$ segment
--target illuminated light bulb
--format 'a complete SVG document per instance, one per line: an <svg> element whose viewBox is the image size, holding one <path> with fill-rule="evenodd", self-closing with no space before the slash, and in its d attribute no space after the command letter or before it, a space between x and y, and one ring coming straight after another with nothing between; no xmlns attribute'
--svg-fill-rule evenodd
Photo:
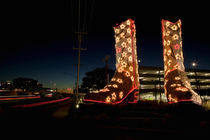
<svg viewBox="0 0 210 140"><path fill-rule="evenodd" d="M175 46L174 44L174 49L177 50L181 47L179 46L181 45L177 44Z"/></svg>
<svg viewBox="0 0 210 140"><path fill-rule="evenodd" d="M111 100L110 96L107 96L105 101L106 103L110 103L111 101Z"/></svg>
<svg viewBox="0 0 210 140"><path fill-rule="evenodd" d="M170 22L167 21L166 23L166 27L169 27L170 26Z"/></svg>
<svg viewBox="0 0 210 140"><path fill-rule="evenodd" d="M111 81L115 81L116 79L117 78L112 78Z"/></svg>
<svg viewBox="0 0 210 140"><path fill-rule="evenodd" d="M121 53L121 48L119 47L116 48L116 53Z"/></svg>
<svg viewBox="0 0 210 140"><path fill-rule="evenodd" d="M165 72L167 70L167 66L165 65L164 69L165 67Z"/></svg>
<svg viewBox="0 0 210 140"><path fill-rule="evenodd" d="M117 44L120 40L119 36L118 38L117 36L115 40L116 42Z"/></svg>
<svg viewBox="0 0 210 140"><path fill-rule="evenodd" d="M164 32L166 31L163 31L163 35L164 37L166 33Z"/></svg>
<svg viewBox="0 0 210 140"><path fill-rule="evenodd" d="M125 33L123 31L120 35L121 38L125 38L125 35L124 37Z"/></svg>
<svg viewBox="0 0 210 140"><path fill-rule="evenodd" d="M172 101L172 99L171 94L168 94L168 100L171 101Z"/></svg>
<svg viewBox="0 0 210 140"><path fill-rule="evenodd" d="M130 74L127 70L125 73L126 78L127 77L131 76L130 75Z"/></svg>
<svg viewBox="0 0 210 140"><path fill-rule="evenodd" d="M115 101L116 99L116 95L114 91L111 95L112 96L112 100Z"/></svg>
<svg viewBox="0 0 210 140"><path fill-rule="evenodd" d="M167 31L165 34L165 36L169 36L170 35L170 31Z"/></svg>
<svg viewBox="0 0 210 140"><path fill-rule="evenodd" d="M167 52L166 48L165 50L164 48L164 54L168 53Z"/></svg>
<svg viewBox="0 0 210 140"><path fill-rule="evenodd" d="M118 78L117 81L119 83L123 83L122 79Z"/></svg>
<svg viewBox="0 0 210 140"><path fill-rule="evenodd" d="M183 87L179 87L175 89L178 91L187 92L188 90L188 88Z"/></svg>
<svg viewBox="0 0 210 140"><path fill-rule="evenodd" d="M167 57L165 55L164 57L164 61L167 61Z"/></svg>
<svg viewBox="0 0 210 140"><path fill-rule="evenodd" d="M107 88L103 88L105 89L101 89L100 92L106 92L111 91Z"/></svg>
<svg viewBox="0 0 210 140"><path fill-rule="evenodd" d="M119 94L119 98L122 99L123 97L123 92L122 90Z"/></svg>
<svg viewBox="0 0 210 140"><path fill-rule="evenodd" d="M128 62L132 62L132 56L129 56L128 60L130 61Z"/></svg>
<svg viewBox="0 0 210 140"><path fill-rule="evenodd" d="M130 23L130 20L127 20L127 25L130 25L131 21Z"/></svg>
<svg viewBox="0 0 210 140"><path fill-rule="evenodd" d="M174 40L178 40L179 36L176 34L174 34L173 37Z"/></svg>
<svg viewBox="0 0 210 140"><path fill-rule="evenodd" d="M177 26L175 25L174 25L170 28L175 31L176 29L177 31Z"/></svg>
<svg viewBox="0 0 210 140"><path fill-rule="evenodd" d="M115 31L118 35L120 30L119 29L115 29Z"/></svg>
<svg viewBox="0 0 210 140"><path fill-rule="evenodd" d="M126 43L124 42L121 44L123 48L127 47Z"/></svg>
<svg viewBox="0 0 210 140"><path fill-rule="evenodd" d="M169 49L167 53L168 56L170 56L172 51Z"/></svg>
<svg viewBox="0 0 210 140"><path fill-rule="evenodd" d="M181 30L179 33L180 37L182 34Z"/></svg>
<svg viewBox="0 0 210 140"><path fill-rule="evenodd" d="M132 73L133 70L133 67L131 66L130 65L129 69Z"/></svg>
<svg viewBox="0 0 210 140"><path fill-rule="evenodd" d="M126 62L123 62L121 63L122 67L126 68L127 64Z"/></svg>
<svg viewBox="0 0 210 140"><path fill-rule="evenodd" d="M115 84L111 85L115 88L118 88L118 85Z"/></svg>
<svg viewBox="0 0 210 140"><path fill-rule="evenodd" d="M164 40L164 46L166 46L167 42L168 41Z"/></svg>
<svg viewBox="0 0 210 140"><path fill-rule="evenodd" d="M175 84L171 84L171 87L175 87L177 85Z"/></svg>
<svg viewBox="0 0 210 140"><path fill-rule="evenodd" d="M174 68L177 69L179 68L179 64L178 63L174 65Z"/></svg>
<svg viewBox="0 0 210 140"><path fill-rule="evenodd" d="M131 47L128 47L128 52L131 53L132 51Z"/></svg>
<svg viewBox="0 0 210 140"><path fill-rule="evenodd" d="M117 59L118 63L121 63L122 62L122 58L120 57Z"/></svg>
<svg viewBox="0 0 210 140"><path fill-rule="evenodd" d="M113 85L109 84L108 87L111 87Z"/></svg>
<svg viewBox="0 0 210 140"><path fill-rule="evenodd" d="M120 68L119 66L118 71L120 74L123 70L123 68L121 67Z"/></svg>
<svg viewBox="0 0 210 140"><path fill-rule="evenodd" d="M134 77L132 75L131 77L131 81L133 82L134 81Z"/></svg>
<svg viewBox="0 0 210 140"><path fill-rule="evenodd" d="M122 55L122 57L127 57L127 53L125 52L123 52Z"/></svg>
<svg viewBox="0 0 210 140"><path fill-rule="evenodd" d="M171 42L169 39L167 42L167 46L169 46Z"/></svg>
<svg viewBox="0 0 210 140"><path fill-rule="evenodd" d="M129 27L127 30L127 33L131 34L129 33L131 33L131 29Z"/></svg>
<svg viewBox="0 0 210 140"><path fill-rule="evenodd" d="M181 26L181 21L179 20L178 24L177 24L180 29Z"/></svg>
<svg viewBox="0 0 210 140"><path fill-rule="evenodd" d="M131 43L131 38L127 38L127 42L130 43Z"/></svg>
<svg viewBox="0 0 210 140"><path fill-rule="evenodd" d="M122 23L120 26L121 29L124 29L125 27L124 23L123 25Z"/></svg>
<svg viewBox="0 0 210 140"><path fill-rule="evenodd" d="M178 54L175 55L176 60L180 60L181 58L182 57Z"/></svg>
<svg viewBox="0 0 210 140"><path fill-rule="evenodd" d="M178 87L182 86L180 85L182 84L177 84Z"/></svg>
<svg viewBox="0 0 210 140"><path fill-rule="evenodd" d="M191 86L189 82L187 81L184 82L189 86Z"/></svg>
<svg viewBox="0 0 210 140"><path fill-rule="evenodd" d="M175 76L175 80L180 80L181 78L177 76L176 78Z"/></svg>
<svg viewBox="0 0 210 140"><path fill-rule="evenodd" d="M169 60L168 62L168 66L170 66L172 62L172 60Z"/></svg>

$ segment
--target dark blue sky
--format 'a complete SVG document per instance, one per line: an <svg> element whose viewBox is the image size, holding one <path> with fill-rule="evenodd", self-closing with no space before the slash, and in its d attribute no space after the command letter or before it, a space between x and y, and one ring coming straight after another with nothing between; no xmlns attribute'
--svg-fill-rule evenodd
<svg viewBox="0 0 210 140"><path fill-rule="evenodd" d="M53 1L38 1L32 0L19 3L5 3L2 21L3 37L1 43L1 50L0 57L1 61L0 76L0 81L11 80L18 77L26 77L35 79L47 87L53 87L53 84L56 83L56 87L61 88L73 87L76 78L77 52L72 48L77 46L77 38L74 33L77 29L78 22L77 3L74 1L63 0ZM80 78L81 80L85 73L97 67L103 67L105 63L101 60L107 55L111 55L109 65L113 70L115 67L115 59L114 36L113 26L129 18L134 19L136 23L137 35L138 56L141 61L140 65L145 66L163 66L162 52L161 21L162 18L170 20L175 23L177 19L182 19L183 39L183 48L186 68L191 68L191 61L196 61L199 69L210 69L209 60L210 45L209 40L209 33L210 31L207 13L209 12L204 3L191 3L190 7L186 5L179 4L178 6L174 3L138 3L134 1L125 2L118 0L114 2L90 0L89 1L81 0L81 23L82 25L84 18L86 22L84 27L88 34L84 39L82 46L88 50L81 53L81 72ZM93 12L91 15L91 4L93 7ZM175 16L163 16L165 15L177 15Z"/></svg>

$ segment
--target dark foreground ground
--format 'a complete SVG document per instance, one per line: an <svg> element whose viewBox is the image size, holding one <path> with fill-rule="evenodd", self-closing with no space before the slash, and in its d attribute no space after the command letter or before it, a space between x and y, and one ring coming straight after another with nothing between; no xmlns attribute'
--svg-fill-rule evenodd
<svg viewBox="0 0 210 140"><path fill-rule="evenodd" d="M1 128L1 134L7 134L6 137L14 137L24 139L53 139L57 138L62 139L141 139L185 139L197 138L202 139L209 139L210 135L210 112L199 106L190 103L186 103L170 105L164 103L160 104L153 102L141 102L136 104L116 105L90 104L82 104L79 109L73 109L74 104L72 100L70 100L65 102L48 106L23 109L13 109L2 112L0 116Z"/></svg>

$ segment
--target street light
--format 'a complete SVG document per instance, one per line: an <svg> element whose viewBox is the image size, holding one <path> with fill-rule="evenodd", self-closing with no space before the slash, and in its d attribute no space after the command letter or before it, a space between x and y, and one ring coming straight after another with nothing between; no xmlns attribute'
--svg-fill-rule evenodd
<svg viewBox="0 0 210 140"><path fill-rule="evenodd" d="M192 62L192 67L196 67L197 65L197 63L196 62Z"/></svg>
<svg viewBox="0 0 210 140"><path fill-rule="evenodd" d="M197 78L197 73L195 68L197 65L197 63L196 62L192 62L192 66L194 70L195 75L196 85L197 90L199 90L199 84L198 86L199 82Z"/></svg>

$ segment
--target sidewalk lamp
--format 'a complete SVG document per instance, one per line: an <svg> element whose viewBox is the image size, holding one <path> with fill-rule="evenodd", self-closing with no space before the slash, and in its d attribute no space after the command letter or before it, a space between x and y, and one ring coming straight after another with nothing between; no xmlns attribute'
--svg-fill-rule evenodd
<svg viewBox="0 0 210 140"><path fill-rule="evenodd" d="M192 67L196 67L197 65L197 63L196 62L192 62Z"/></svg>
<svg viewBox="0 0 210 140"><path fill-rule="evenodd" d="M195 67L196 69L197 63L196 62L192 62L192 65L195 75L196 87L198 91L199 89L199 84L198 86L199 82L197 78L197 73Z"/></svg>

